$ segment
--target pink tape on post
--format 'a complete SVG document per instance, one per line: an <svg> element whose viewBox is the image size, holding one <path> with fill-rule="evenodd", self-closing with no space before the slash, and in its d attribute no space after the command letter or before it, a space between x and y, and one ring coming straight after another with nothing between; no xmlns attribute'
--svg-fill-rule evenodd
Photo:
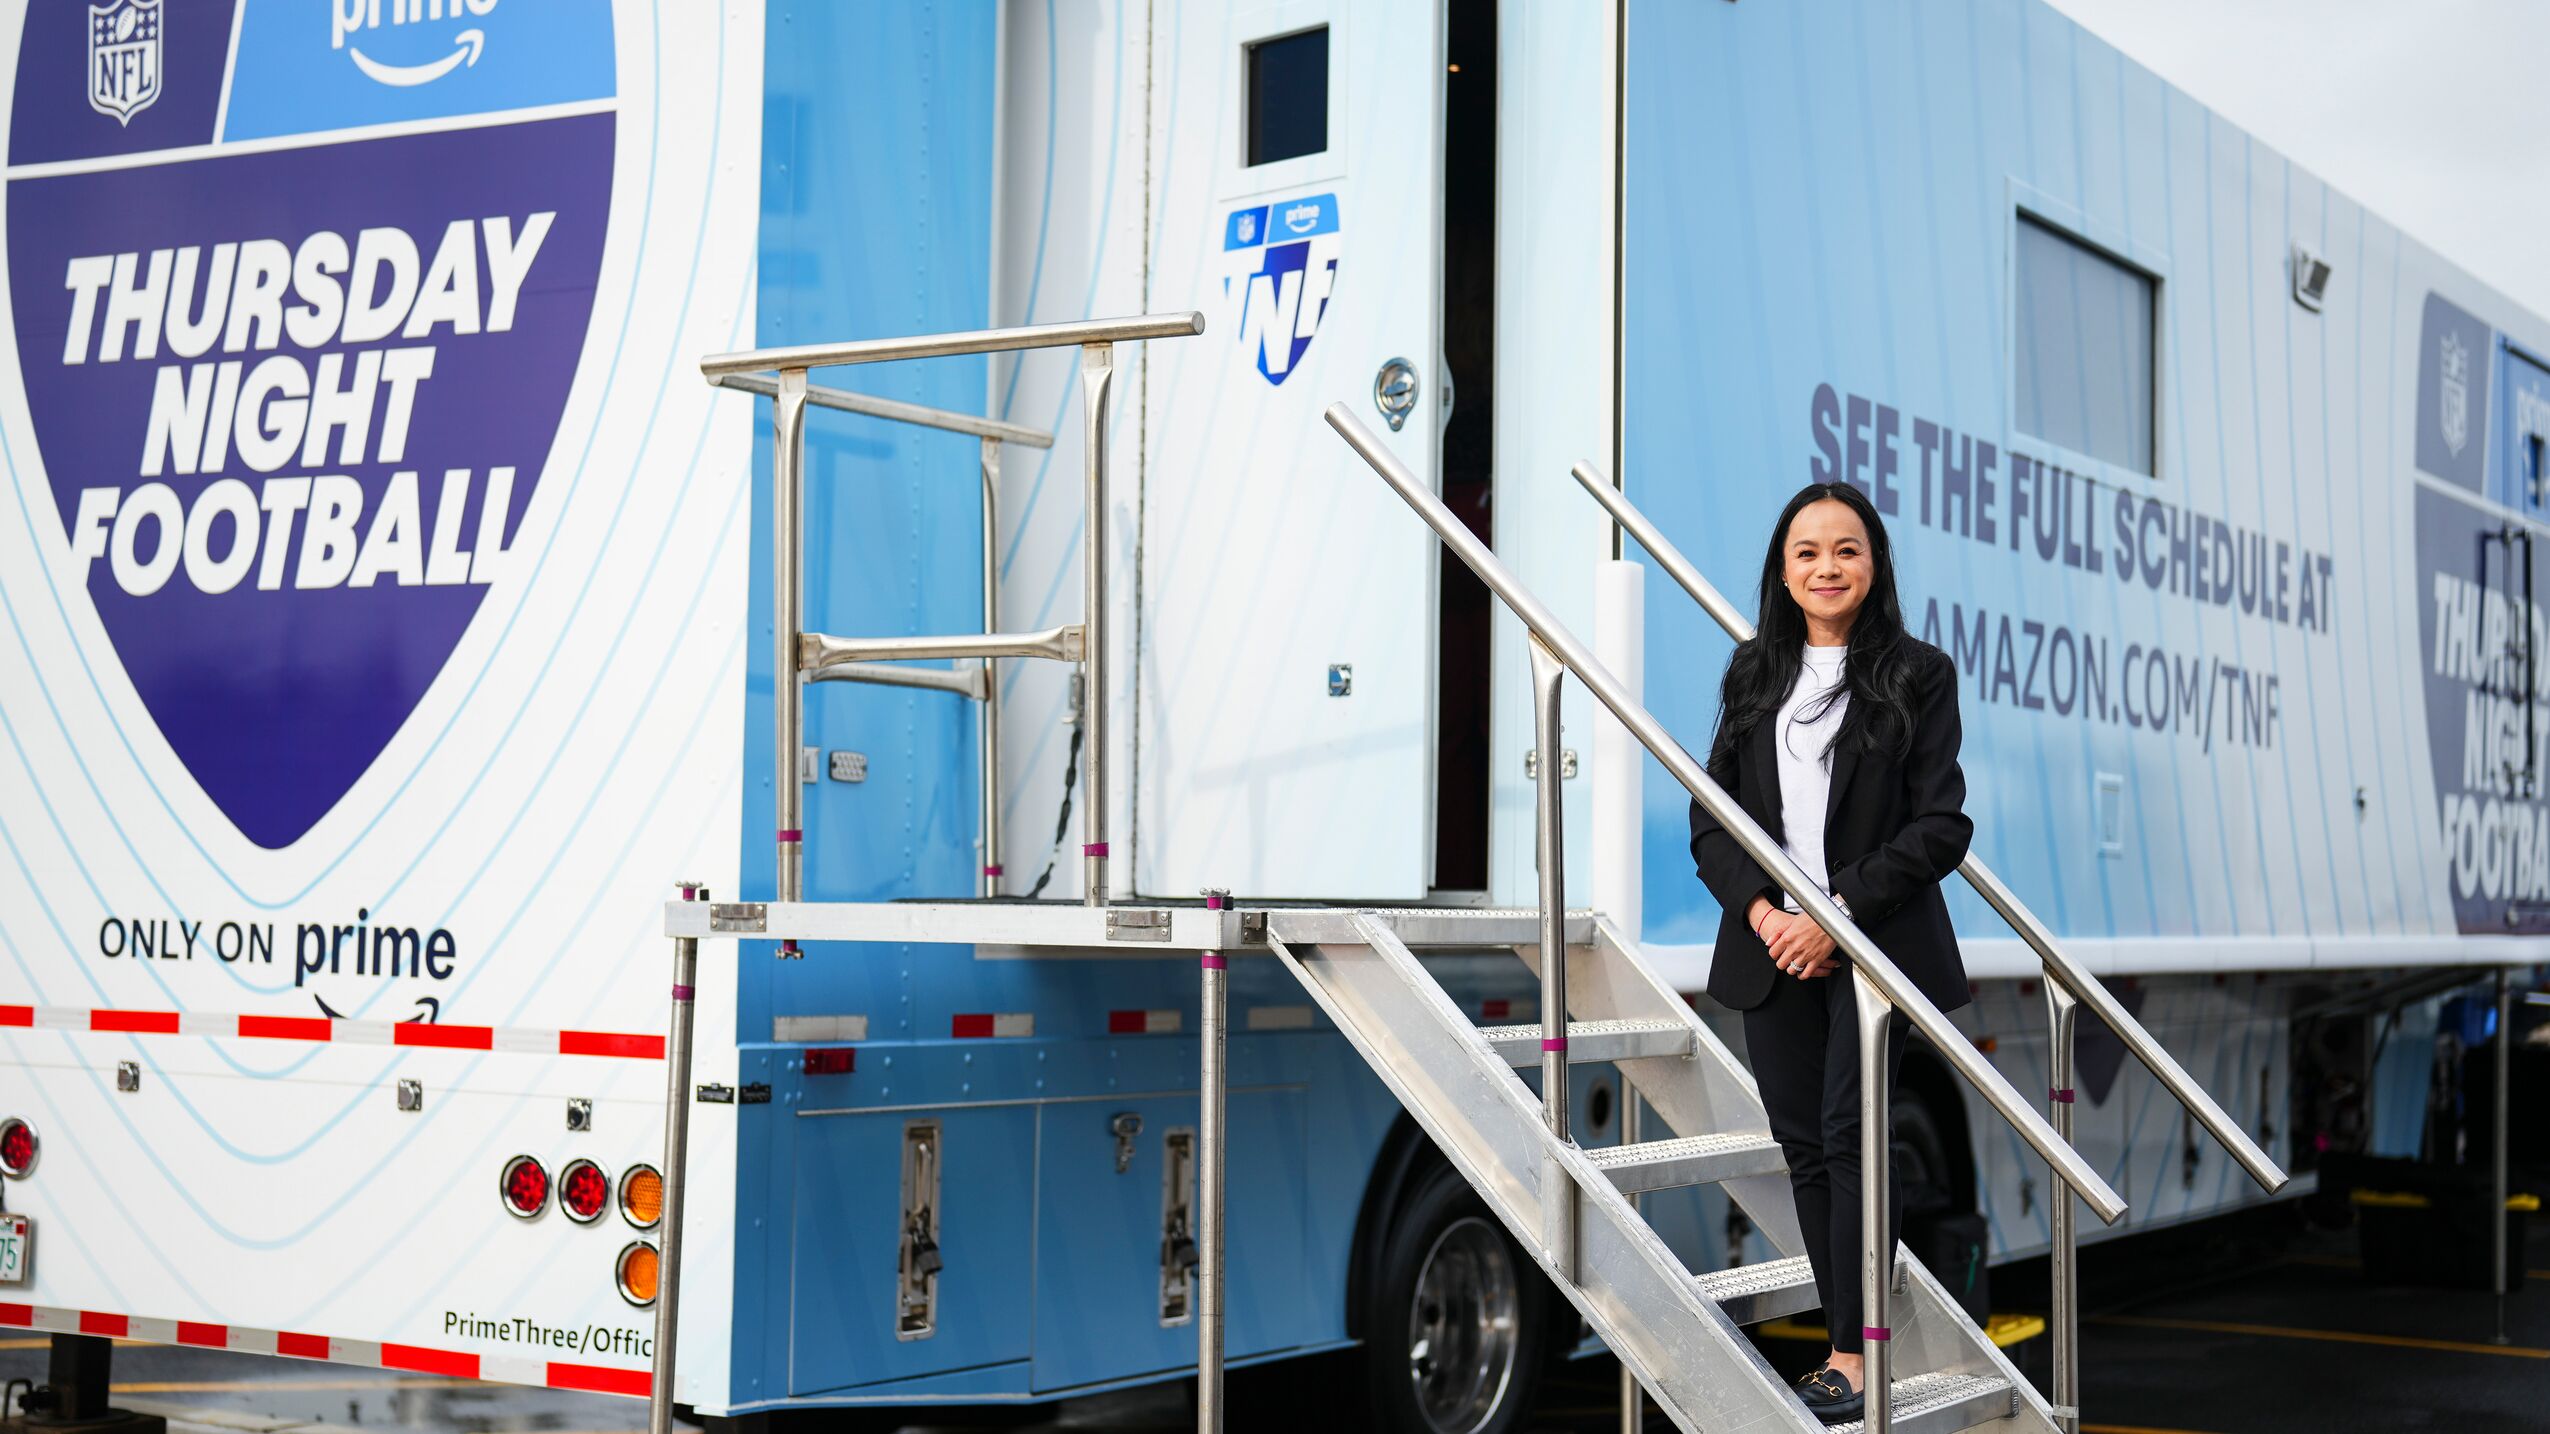
<svg viewBox="0 0 2550 1434"><path fill-rule="evenodd" d="M1226 958L1219 953L1207 951L1201 954L1201 965L1203 969L1212 970L1222 970L1227 969Z"/></svg>
<svg viewBox="0 0 2550 1434"><path fill-rule="evenodd" d="M2059 1103L2075 1103L2075 1091L2071 1088L2055 1088L2050 1091L2050 1100Z"/></svg>
<svg viewBox="0 0 2550 1434"><path fill-rule="evenodd" d="M694 997L694 987L690 985L676 984L671 987L673 999L680 1001L691 1001Z"/></svg>
<svg viewBox="0 0 2550 1434"><path fill-rule="evenodd" d="M1540 1043L1540 1048L1545 1052L1564 1052L1567 1048L1567 1040L1564 1036L1555 1038L1543 1038Z"/></svg>
<svg viewBox="0 0 2550 1434"><path fill-rule="evenodd" d="M1890 1331L1888 1327L1864 1326L1862 1332L1864 1340L1884 1342L1890 1341Z"/></svg>
<svg viewBox="0 0 2550 1434"><path fill-rule="evenodd" d="M1205 898L1206 910L1219 910L1224 909L1224 898L1218 895L1212 895Z"/></svg>
<svg viewBox="0 0 2550 1434"><path fill-rule="evenodd" d="M982 874L986 876L997 877L1004 875L1004 867L996 864L982 867Z"/></svg>
<svg viewBox="0 0 2550 1434"><path fill-rule="evenodd" d="M802 843L802 829L778 829L776 835L778 841L789 843Z"/></svg>
<svg viewBox="0 0 2550 1434"><path fill-rule="evenodd" d="M1104 842L1090 844L1083 844L1082 851L1083 857L1094 857L1103 859L1109 856L1108 844Z"/></svg>

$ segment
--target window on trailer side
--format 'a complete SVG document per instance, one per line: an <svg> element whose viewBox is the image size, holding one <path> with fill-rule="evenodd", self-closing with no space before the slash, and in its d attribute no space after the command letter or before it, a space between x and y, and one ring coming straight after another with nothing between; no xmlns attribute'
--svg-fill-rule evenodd
<svg viewBox="0 0 2550 1434"><path fill-rule="evenodd" d="M1324 26L1246 46L1246 164L1251 167L1323 152L1328 148L1329 30Z"/></svg>
<svg viewBox="0 0 2550 1434"><path fill-rule="evenodd" d="M2155 373L2156 279L2023 212L2016 223L2017 290L2014 335L2016 422L2023 432L2134 473L2155 474Z"/></svg>

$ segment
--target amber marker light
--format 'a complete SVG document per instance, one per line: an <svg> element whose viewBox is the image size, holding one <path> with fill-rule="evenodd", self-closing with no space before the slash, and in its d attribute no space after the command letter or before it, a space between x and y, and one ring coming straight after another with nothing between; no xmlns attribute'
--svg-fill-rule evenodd
<svg viewBox="0 0 2550 1434"><path fill-rule="evenodd" d="M651 1306L656 1299L660 1272L659 1257L655 1246L645 1241L629 1243L619 1254L616 1266L616 1285L621 1296L633 1306Z"/></svg>
<svg viewBox="0 0 2550 1434"><path fill-rule="evenodd" d="M661 1217L663 1206L663 1182L660 1173L650 1165L634 1164L625 1171L621 1180L619 1207L624 1218L632 1227L643 1230L655 1228Z"/></svg>

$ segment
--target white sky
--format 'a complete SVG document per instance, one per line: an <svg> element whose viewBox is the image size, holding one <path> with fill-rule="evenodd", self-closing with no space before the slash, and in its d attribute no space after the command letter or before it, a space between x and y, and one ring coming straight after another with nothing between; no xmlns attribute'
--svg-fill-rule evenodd
<svg viewBox="0 0 2550 1434"><path fill-rule="evenodd" d="M2550 87L2542 81L2550 53L2550 4L2539 0L2050 0L2055 8L2535 313L2550 317Z"/></svg>

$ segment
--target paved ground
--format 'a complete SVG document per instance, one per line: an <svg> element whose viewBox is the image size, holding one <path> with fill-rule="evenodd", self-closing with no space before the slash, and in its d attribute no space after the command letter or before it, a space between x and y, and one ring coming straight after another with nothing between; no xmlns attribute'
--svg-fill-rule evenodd
<svg viewBox="0 0 2550 1434"><path fill-rule="evenodd" d="M2508 1344L2494 1344L2494 1301L2485 1294L2367 1286L2356 1266L2354 1233L2304 1231L2286 1208L2095 1247L2084 1253L2086 1428L2094 1434L2331 1434L2335 1431L2446 1431L2481 1434L2550 1428L2550 1221L2535 1221L2527 1262L2536 1284L2508 1301ZM119 1401L184 1419L175 1428L321 1433L326 1427L504 1431L637 1431L644 1412L631 1402L202 1351L124 1346L115 1357ZM1616 1365L1592 1359L1566 1368L1546 1386L1538 1428L1546 1434L1589 1434L1617 1429ZM1170 1387L1071 1404L1027 1428L1131 1431L1192 1428L1183 1389ZM1234 1426L1300 1429L1288 1397L1349 1372L1333 1360L1235 1376ZM2007 1310L2043 1308L2042 1264L1996 1271L1996 1303ZM0 1379L43 1375L43 1339L0 1338ZM1763 1344L1775 1363L1802 1368L1815 1345L1771 1338ZM2044 1379L2042 1340L2012 1350L2025 1370Z"/></svg>

